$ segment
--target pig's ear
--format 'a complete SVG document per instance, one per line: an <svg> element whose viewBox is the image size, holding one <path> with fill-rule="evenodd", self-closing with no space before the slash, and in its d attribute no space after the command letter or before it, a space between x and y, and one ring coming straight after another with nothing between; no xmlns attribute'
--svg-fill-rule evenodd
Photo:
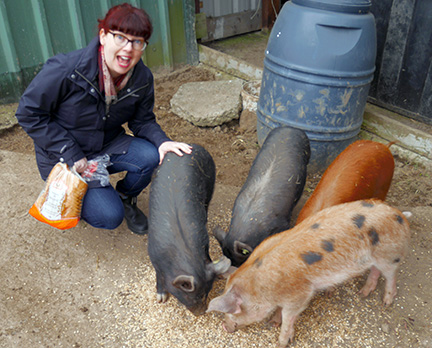
<svg viewBox="0 0 432 348"><path fill-rule="evenodd" d="M221 296L217 297L210 301L208 308L206 312L216 311L224 313L233 314L237 314L241 313L241 308L242 300L240 296L236 292L231 289L231 290Z"/></svg>
<svg viewBox="0 0 432 348"><path fill-rule="evenodd" d="M213 262L208 265L211 269L214 274L219 275L226 273L229 269L231 265L231 260L229 259L225 256L222 256L219 258L220 259Z"/></svg>
<svg viewBox="0 0 432 348"><path fill-rule="evenodd" d="M253 248L249 245L245 243L239 241L235 241L234 244L234 250L237 255L246 259L249 257L253 250Z"/></svg>
<svg viewBox="0 0 432 348"><path fill-rule="evenodd" d="M193 292L195 289L194 281L194 277L192 276L185 275L181 275L176 277L172 283L172 285L179 289L184 291L187 292Z"/></svg>
<svg viewBox="0 0 432 348"><path fill-rule="evenodd" d="M222 245L223 242L226 236L226 232L218 225L213 229L213 234L220 244Z"/></svg>

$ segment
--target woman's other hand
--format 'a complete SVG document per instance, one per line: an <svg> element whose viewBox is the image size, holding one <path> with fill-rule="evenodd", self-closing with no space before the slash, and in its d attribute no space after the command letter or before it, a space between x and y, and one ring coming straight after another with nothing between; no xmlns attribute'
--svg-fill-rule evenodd
<svg viewBox="0 0 432 348"><path fill-rule="evenodd" d="M192 148L193 147L188 144L180 142L170 141L166 141L159 146L158 153L159 151L160 160L159 165L161 165L165 156L168 152L173 152L177 154L179 156L183 156L183 153L190 154L192 153Z"/></svg>
<svg viewBox="0 0 432 348"><path fill-rule="evenodd" d="M81 173L85 171L88 165L87 158L85 157L74 163L73 168L74 170L75 168L76 172Z"/></svg>

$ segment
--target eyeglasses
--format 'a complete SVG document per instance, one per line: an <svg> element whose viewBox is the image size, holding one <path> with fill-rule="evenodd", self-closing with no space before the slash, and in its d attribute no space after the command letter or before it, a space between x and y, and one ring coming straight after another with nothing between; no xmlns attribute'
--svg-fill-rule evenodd
<svg viewBox="0 0 432 348"><path fill-rule="evenodd" d="M109 31L109 33L113 35L114 40L115 44L119 46L120 47L125 47L130 41L132 44L133 49L137 50L138 51L144 51L147 45L147 43L143 40L138 39L130 40L122 34L116 33Z"/></svg>

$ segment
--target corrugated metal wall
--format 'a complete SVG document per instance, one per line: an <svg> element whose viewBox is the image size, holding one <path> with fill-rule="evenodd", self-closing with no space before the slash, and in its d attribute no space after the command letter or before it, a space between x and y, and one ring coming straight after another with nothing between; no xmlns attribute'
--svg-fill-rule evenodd
<svg viewBox="0 0 432 348"><path fill-rule="evenodd" d="M199 38L203 42L207 42L258 30L262 29L262 7L261 0L200 0L199 3L200 4L199 13L206 17L198 22L198 28ZM204 30L201 29L203 24Z"/></svg>
<svg viewBox="0 0 432 348"><path fill-rule="evenodd" d="M411 117L425 123L432 124L432 0L374 0L372 4L371 12L375 15L377 30L377 55L375 76L369 94L373 102L379 105Z"/></svg>
<svg viewBox="0 0 432 348"><path fill-rule="evenodd" d="M201 12L206 14L208 16L215 17L251 10L256 10L260 3L260 0L202 0L202 7Z"/></svg>
<svg viewBox="0 0 432 348"><path fill-rule="evenodd" d="M110 7L125 2L146 10L150 16L154 27L154 31L143 57L144 62L151 68L163 66L171 67L177 64L191 63L190 55L197 55L197 49L194 34L189 32L194 28L189 17L194 16L194 0L43 0L0 0L0 102L13 102L17 100L25 88L48 58L58 53L63 53L85 47L97 33L97 19L102 18Z"/></svg>

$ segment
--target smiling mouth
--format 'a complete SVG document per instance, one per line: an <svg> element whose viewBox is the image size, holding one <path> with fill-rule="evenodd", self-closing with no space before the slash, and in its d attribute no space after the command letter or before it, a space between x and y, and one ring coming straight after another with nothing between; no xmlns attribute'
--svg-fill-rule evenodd
<svg viewBox="0 0 432 348"><path fill-rule="evenodd" d="M131 58L130 57L122 56L118 56L117 58L118 64L121 66L119 67L125 68L129 67L131 60Z"/></svg>

